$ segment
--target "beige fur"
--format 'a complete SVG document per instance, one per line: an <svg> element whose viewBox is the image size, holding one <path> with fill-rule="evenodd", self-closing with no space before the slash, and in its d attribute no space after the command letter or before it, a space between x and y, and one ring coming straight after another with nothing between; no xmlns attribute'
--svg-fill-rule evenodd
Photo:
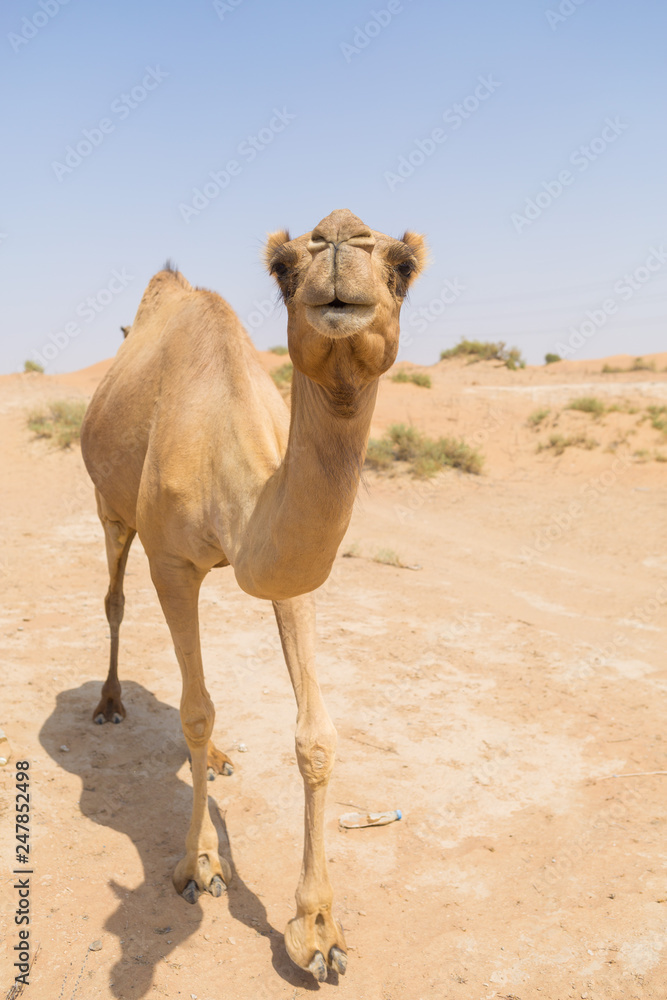
<svg viewBox="0 0 667 1000"><path fill-rule="evenodd" d="M371 230L346 209L325 217L313 231L291 241L285 232L271 234L266 245L266 263L282 291L288 314L288 342L294 369L291 417L234 311L215 293L193 288L179 273L162 270L149 283L128 336L90 404L82 431L82 454L96 489L99 515L105 530L110 579L106 608L111 634L110 669L94 719L120 722L125 714L117 671L119 625L123 615L123 573L132 538L138 533L148 556L152 577L172 636L183 679L181 721L192 759L193 811L184 857L175 870L174 887L193 903L201 890L219 895L229 877L228 864L218 856L217 837L207 809L207 769L229 774L232 764L211 742L215 710L206 690L200 650L197 605L201 582L211 568L230 564L242 589L256 597L272 600L297 704L296 751L305 791L305 841L302 873L296 895L297 913L285 932L286 948L296 964L325 980L328 966L344 971L346 960L343 932L332 914L332 891L326 868L323 833L324 800L335 754L336 732L323 704L314 666L315 624L312 592L326 580L349 521L363 463L379 377L394 361L398 345L400 308L408 287L425 263L424 239L409 232L400 241Z"/></svg>

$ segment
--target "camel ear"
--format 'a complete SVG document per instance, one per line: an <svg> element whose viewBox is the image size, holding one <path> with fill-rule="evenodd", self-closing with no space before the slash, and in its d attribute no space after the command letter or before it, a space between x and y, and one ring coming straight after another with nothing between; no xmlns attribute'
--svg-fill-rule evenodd
<svg viewBox="0 0 667 1000"><path fill-rule="evenodd" d="M278 230L268 234L264 250L264 259L265 265L270 272L271 270L273 261L276 254L281 247L286 243L290 241L290 236L288 230Z"/></svg>
<svg viewBox="0 0 667 1000"><path fill-rule="evenodd" d="M428 247L425 238L420 234L410 231L406 231L402 238L402 242L406 244L411 252L416 262L416 267L411 276L412 281L422 272L429 262L429 256Z"/></svg>

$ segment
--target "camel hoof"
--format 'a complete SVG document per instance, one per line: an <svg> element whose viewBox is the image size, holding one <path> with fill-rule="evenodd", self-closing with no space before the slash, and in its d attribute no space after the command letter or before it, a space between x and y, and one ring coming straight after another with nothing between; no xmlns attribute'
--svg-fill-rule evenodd
<svg viewBox="0 0 667 1000"><path fill-rule="evenodd" d="M309 970L318 982L324 982L327 978L327 969L324 957L320 951L317 951L311 960L308 967Z"/></svg>
<svg viewBox="0 0 667 1000"><path fill-rule="evenodd" d="M212 767L208 767L207 770L207 780L210 781L214 781L216 776L216 774Z"/></svg>
<svg viewBox="0 0 667 1000"><path fill-rule="evenodd" d="M112 717L111 721L115 724L120 724L123 720L123 716L116 712L115 712Z"/></svg>
<svg viewBox="0 0 667 1000"><path fill-rule="evenodd" d="M94 717L94 723L100 725L104 724L106 720L105 719L104 714L100 713Z"/></svg>
<svg viewBox="0 0 667 1000"><path fill-rule="evenodd" d="M229 776L234 773L234 769L231 763L225 762L222 768L222 774L225 776Z"/></svg>
<svg viewBox="0 0 667 1000"><path fill-rule="evenodd" d="M330 949L329 956L329 965L341 975L345 974L347 967L347 954L335 946Z"/></svg>
<svg viewBox="0 0 667 1000"><path fill-rule="evenodd" d="M213 897L221 897L226 888L225 884L219 875L215 875L212 880L208 888L208 890Z"/></svg>
<svg viewBox="0 0 667 1000"><path fill-rule="evenodd" d="M188 903L193 904L197 902L199 895L199 890L197 884L194 880L190 880L182 891L181 895Z"/></svg>

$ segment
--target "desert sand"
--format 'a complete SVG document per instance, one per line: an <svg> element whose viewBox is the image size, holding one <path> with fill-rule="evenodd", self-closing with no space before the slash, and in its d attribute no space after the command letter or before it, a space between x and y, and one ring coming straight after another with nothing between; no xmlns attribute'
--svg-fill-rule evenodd
<svg viewBox="0 0 667 1000"><path fill-rule="evenodd" d="M372 431L379 436L393 421L411 423L428 434L462 437L485 455L482 476L445 470L429 481L369 471L333 572L318 596L320 678L340 739L327 808L328 853L337 906L351 952L347 976L320 986L289 962L282 943L300 867L303 794L293 748L295 708L270 605L242 594L229 569L212 571L202 590L201 621L206 680L217 709L215 742L233 758L237 771L210 784L210 797L234 876L227 895L190 906L174 893L170 876L182 850L190 812L190 773L178 717L180 675L140 544L130 552L119 663L127 718L122 725L95 726L90 719L107 668L108 644L103 602L107 581L103 537L79 449L58 450L26 429L26 411L52 399L90 397L109 361L67 376L17 375L0 377L0 441L3 487L0 568L3 583L1 717L15 760L30 760L33 853L31 942L40 946L23 1000L166 997L205 1000L294 1000L316 994L342 1000L664 1000L667 990L666 788L667 778L665 607L667 600L666 436L647 417L647 406L667 406L667 354L647 357L654 369L603 375L602 366L630 368L633 357L559 363L512 372L494 362L447 361L422 369L434 382L431 390L383 378ZM13 979L16 891L12 888L14 767L0 768L2 839L0 982L5 997ZM337 817L354 809L402 809L403 820L381 828L341 831ZM582 394L618 408L599 417L565 408ZM591 442L590 447L542 448L554 434ZM376 561L390 550L408 569ZM528 419L538 410L550 410L536 425ZM266 354L267 369L286 360Z"/></svg>

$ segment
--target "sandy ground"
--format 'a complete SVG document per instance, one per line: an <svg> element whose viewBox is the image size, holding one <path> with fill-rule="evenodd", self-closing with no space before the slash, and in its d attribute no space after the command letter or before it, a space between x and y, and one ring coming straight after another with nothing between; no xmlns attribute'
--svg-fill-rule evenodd
<svg viewBox="0 0 667 1000"><path fill-rule="evenodd" d="M139 543L129 557L120 657L127 721L98 728L90 721L107 665L107 629L102 603L107 581L102 534L78 448L59 452L27 431L26 412L43 400L91 394L106 364L69 376L6 376L0 379L0 447L3 475L0 565L4 597L0 618L2 719L15 759L29 759L32 778L32 942L41 944L24 1000L166 997L203 1000L294 1000L312 995L353 1000L634 1000L667 995L665 644L667 581L666 464L667 438L646 419L646 406L667 404L667 355L653 357L657 370L603 376L600 362L570 362L512 373L495 365L448 362L432 367L433 389L382 381L373 433L400 419L433 434L463 435L486 455L485 474L477 478L448 470L429 482L369 473L331 579L319 595L319 667L325 696L339 733L339 751L327 807L328 852L336 902L351 951L348 974L320 986L289 963L282 939L300 867L303 795L293 749L295 710L270 605L242 594L229 569L213 571L202 590L201 618L208 687L217 706L216 742L234 758L237 772L210 785L211 804L235 877L226 896L190 906L174 894L170 879L189 821L191 779L178 717L180 676ZM0 768L2 932L0 978L4 998L13 980L13 776L13 767ZM381 828L341 832L337 817L355 807L403 810L403 821ZM621 407L600 419L563 408L583 393ZM554 433L591 437L594 447L536 451ZM392 549L412 571L373 561L381 549ZM535 429L526 420L537 408L551 411ZM630 358L606 361L628 368Z"/></svg>

